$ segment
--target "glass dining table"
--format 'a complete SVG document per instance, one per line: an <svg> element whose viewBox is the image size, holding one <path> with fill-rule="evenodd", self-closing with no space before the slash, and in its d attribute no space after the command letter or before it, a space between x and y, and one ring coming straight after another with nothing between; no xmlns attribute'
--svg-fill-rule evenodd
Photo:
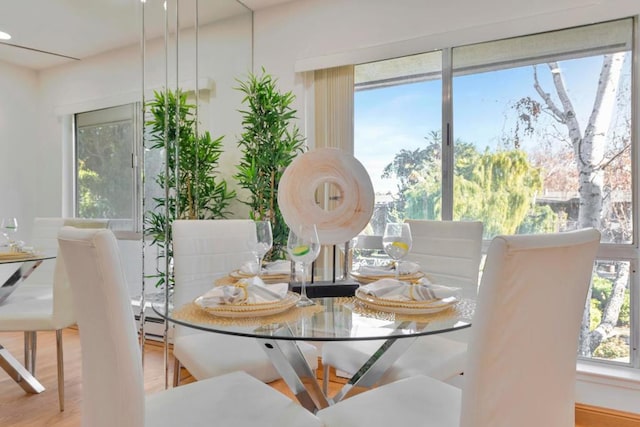
<svg viewBox="0 0 640 427"><path fill-rule="evenodd" d="M0 310L2 305L25 279L45 260L53 259L57 256L50 254L31 254L11 252L1 252L0 257ZM27 392L37 394L45 390L44 386L5 348L0 343L0 367L19 385Z"/></svg>
<svg viewBox="0 0 640 427"><path fill-rule="evenodd" d="M162 303L153 303L153 310L161 317L172 323L213 333L233 335L257 340L267 354L277 370L303 407L313 412L333 404L347 397L355 391L355 387L370 387L375 385L388 368L421 336L443 333L470 327L475 305L473 301L463 299L441 311L415 314L406 310L399 312L382 311L367 305L355 297L314 298L315 305L308 307L292 307L281 312L256 316L251 313L225 312L210 313L195 302L176 307ZM380 340L380 347L347 382L337 394L330 398L324 394L312 370L297 345L298 341L316 342Z"/></svg>

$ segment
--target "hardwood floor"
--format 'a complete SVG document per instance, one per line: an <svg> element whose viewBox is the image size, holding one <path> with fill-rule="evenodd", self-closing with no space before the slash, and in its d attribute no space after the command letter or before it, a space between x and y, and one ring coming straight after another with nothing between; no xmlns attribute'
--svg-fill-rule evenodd
<svg viewBox="0 0 640 427"><path fill-rule="evenodd" d="M43 393L36 395L26 393L0 368L0 427L37 427L41 426L54 427L76 427L80 425L81 381L81 357L78 330L72 328L63 330L65 372L65 412L59 412L58 404L55 341L55 332L38 332L36 376L46 389ZM164 352L162 346L149 341L145 348L145 392L152 393L164 389ZM0 333L0 344L10 351L18 360L22 361L23 349L23 333ZM292 398L293 396L284 382L276 381L270 385ZM181 383L185 384L194 381L187 371L183 371ZM173 357L169 354L169 381L172 381ZM334 393L341 384L336 383L331 385L330 392Z"/></svg>
<svg viewBox="0 0 640 427"><path fill-rule="evenodd" d="M46 389L41 395L26 394L4 371L0 370L0 426L36 426L75 427L80 425L81 379L81 359L79 335L76 329L65 329L63 333L65 372L65 411L60 413L58 405L56 359L55 346L55 332L38 332L36 376ZM164 389L163 362L163 352L161 346L147 346L145 353L145 390L149 393ZM23 347L23 333L0 333L0 343L12 353L18 360L22 361Z"/></svg>
<svg viewBox="0 0 640 427"><path fill-rule="evenodd" d="M36 395L27 394L0 369L0 427L37 427L41 426L62 427L76 427L80 425L81 379L81 359L79 337L77 330L67 328L64 332L65 372L65 412L59 412L58 406L55 343L55 334L47 332L38 333L38 349L36 375L46 389L43 393ZM578 405L576 412L576 427L640 427L640 417L634 414L626 414L582 405ZM148 394L164 389L163 348L157 344L149 343L145 349L145 389ZM0 343L12 353L18 360L22 360L23 340L23 333L0 333ZM277 381L271 384L274 388L291 397L293 397L283 381ZM330 394L335 393L344 381L332 375ZM183 384L194 380L185 372L183 376ZM169 378L172 378L173 361L170 354L170 366Z"/></svg>

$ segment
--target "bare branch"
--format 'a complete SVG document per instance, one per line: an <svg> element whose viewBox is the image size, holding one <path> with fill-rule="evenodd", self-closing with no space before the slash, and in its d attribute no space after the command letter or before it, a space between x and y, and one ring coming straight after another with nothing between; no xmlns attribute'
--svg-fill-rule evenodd
<svg viewBox="0 0 640 427"><path fill-rule="evenodd" d="M552 75L555 88L564 110L565 123L568 128L570 138L573 144L578 144L582 138L579 124L575 114L575 110L567 92L564 82L563 77L557 62L549 62L548 66Z"/></svg>
<svg viewBox="0 0 640 427"><path fill-rule="evenodd" d="M545 92L540 85L537 73L537 67L535 66L533 67L534 87L536 91L544 101L547 106L551 111L553 113L552 116L556 120L561 123L565 123L565 113L556 106L549 93Z"/></svg>
<svg viewBox="0 0 640 427"><path fill-rule="evenodd" d="M629 143L625 145L624 146L624 147L610 158L610 159L605 162L602 163L599 167L599 169L604 169L607 167L619 157L625 154L625 151L629 148L631 144Z"/></svg>

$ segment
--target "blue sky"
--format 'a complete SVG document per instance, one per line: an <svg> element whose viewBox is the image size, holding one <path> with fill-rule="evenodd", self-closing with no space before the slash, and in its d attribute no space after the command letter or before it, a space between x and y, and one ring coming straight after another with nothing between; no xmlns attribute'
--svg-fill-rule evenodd
<svg viewBox="0 0 640 427"><path fill-rule="evenodd" d="M368 168L376 192L394 191L396 187L393 181L379 179L383 169L401 148L413 149L424 146L424 137L441 127L441 81L430 81L355 92L355 156ZM529 96L540 100L533 87L533 72L531 66L522 67L463 76L454 78L454 138L476 144L482 151L486 146L494 148L504 134L508 134L515 120L515 113L509 106L522 97ZM591 109L601 65L601 57L593 57L559 62L567 88L576 108L581 123L585 123ZM546 91L553 93L551 75L546 64L538 67L539 80Z"/></svg>

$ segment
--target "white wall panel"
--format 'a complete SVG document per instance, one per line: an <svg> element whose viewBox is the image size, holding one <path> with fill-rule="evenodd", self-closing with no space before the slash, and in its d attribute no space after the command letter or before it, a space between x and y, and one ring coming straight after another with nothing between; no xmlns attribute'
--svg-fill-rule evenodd
<svg viewBox="0 0 640 427"><path fill-rule="evenodd" d="M10 216L18 218L19 224L17 238L25 240L30 234L32 218L30 214L34 211L37 199L34 189L37 184L37 170L40 166L40 155L34 148L38 142L37 122L38 100L38 81L36 72L0 61L0 216ZM59 165L59 157L52 161Z"/></svg>

